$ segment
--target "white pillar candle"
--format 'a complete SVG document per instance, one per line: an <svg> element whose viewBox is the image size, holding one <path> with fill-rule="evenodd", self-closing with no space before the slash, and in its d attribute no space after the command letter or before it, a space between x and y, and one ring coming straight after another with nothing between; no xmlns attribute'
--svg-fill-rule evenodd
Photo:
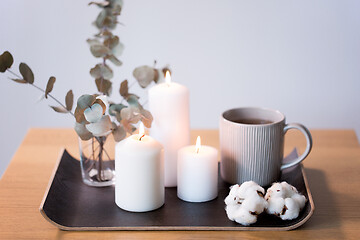
<svg viewBox="0 0 360 240"><path fill-rule="evenodd" d="M149 109L152 114L154 119L150 131L150 135L160 142L164 147L165 175L165 187L173 187L177 186L177 153L179 149L189 144L190 137L189 114L189 92L187 88L177 83L171 82L169 71L166 74L166 82L156 85L149 90Z"/></svg>
<svg viewBox="0 0 360 240"><path fill-rule="evenodd" d="M141 123L139 133L131 136L116 144L115 151L115 169L116 173L115 188L115 202L122 209L133 212L144 212L153 210L161 207L164 203L165 190L164 186L163 149L159 142L141 132L144 127Z"/></svg>
<svg viewBox="0 0 360 240"><path fill-rule="evenodd" d="M217 197L218 193L218 163L217 158L218 152L215 148L208 146L200 146L200 138L199 136L196 145L188 146L179 150L178 155L178 179L177 194L180 199L190 202L202 202L209 201Z"/></svg>

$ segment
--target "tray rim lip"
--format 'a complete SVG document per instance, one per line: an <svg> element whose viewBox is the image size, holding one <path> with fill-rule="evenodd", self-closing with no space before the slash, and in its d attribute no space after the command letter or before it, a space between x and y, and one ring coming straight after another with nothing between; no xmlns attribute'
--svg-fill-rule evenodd
<svg viewBox="0 0 360 240"><path fill-rule="evenodd" d="M49 222L61 230L70 231L114 231L118 230L125 231L127 230L132 231L275 231L286 231L295 229L303 225L313 215L315 208L314 202L310 190L307 177L302 163L300 163L301 171L302 173L310 207L310 211L303 220L297 223L289 226L283 227L254 227L248 226L234 227L230 227L196 226L160 226L138 227L84 227L71 227L59 224L55 222L47 216L43 208L54 179L63 155L66 152L71 156L69 152L63 147L60 151L54 167L46 189L41 203L39 209L42 216Z"/></svg>

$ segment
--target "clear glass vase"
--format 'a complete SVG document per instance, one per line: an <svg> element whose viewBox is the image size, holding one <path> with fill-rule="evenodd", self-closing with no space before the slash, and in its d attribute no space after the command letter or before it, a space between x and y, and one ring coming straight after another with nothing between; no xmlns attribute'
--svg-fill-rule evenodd
<svg viewBox="0 0 360 240"><path fill-rule="evenodd" d="M114 142L112 138L108 136L94 137L88 141L84 141L79 138L80 156L80 162L83 181L86 184L90 186L99 187L111 186L111 185L115 184L115 173L114 150Z"/></svg>

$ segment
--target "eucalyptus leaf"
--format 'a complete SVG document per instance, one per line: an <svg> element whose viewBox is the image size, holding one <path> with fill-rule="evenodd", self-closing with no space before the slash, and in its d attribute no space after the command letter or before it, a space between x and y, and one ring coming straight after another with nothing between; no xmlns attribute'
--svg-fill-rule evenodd
<svg viewBox="0 0 360 240"><path fill-rule="evenodd" d="M110 53L111 52L110 49L102 44L95 44L90 46L90 50L93 55L93 56L98 58L103 57Z"/></svg>
<svg viewBox="0 0 360 240"><path fill-rule="evenodd" d="M95 81L98 91L108 96L111 94L112 86L112 82L106 79L99 78L95 80Z"/></svg>
<svg viewBox="0 0 360 240"><path fill-rule="evenodd" d="M77 124L78 123L84 124L89 122L85 119L84 112L85 109L81 109L78 107L77 106L74 113Z"/></svg>
<svg viewBox="0 0 360 240"><path fill-rule="evenodd" d="M152 114L148 111L144 109L141 109L141 120L143 123L145 127L150 128L151 128L152 123L153 119L153 118Z"/></svg>
<svg viewBox="0 0 360 240"><path fill-rule="evenodd" d="M28 82L28 83L33 84L34 82L34 75L32 71L29 66L25 63L20 63L19 68L19 70L21 74L24 77L22 78Z"/></svg>
<svg viewBox="0 0 360 240"><path fill-rule="evenodd" d="M116 112L116 115L115 116L117 121L120 122L122 121L121 114L121 112Z"/></svg>
<svg viewBox="0 0 360 240"><path fill-rule="evenodd" d="M85 124L81 124L77 122L75 122L75 126L74 128L76 132L81 139L85 141L88 140L89 140L93 137L92 133L87 130L85 126Z"/></svg>
<svg viewBox="0 0 360 240"><path fill-rule="evenodd" d="M25 80L23 79L15 79L9 78L12 80L18 83L25 84L29 83Z"/></svg>
<svg viewBox="0 0 360 240"><path fill-rule="evenodd" d="M68 113L68 110L65 108L61 106L50 106L53 110L59 113Z"/></svg>
<svg viewBox="0 0 360 240"><path fill-rule="evenodd" d="M111 51L113 55L118 57L119 56L123 53L124 49L124 44L119 41L119 37L117 36L113 36L108 38L104 41L104 45L108 47Z"/></svg>
<svg viewBox="0 0 360 240"><path fill-rule="evenodd" d="M96 103L95 103L90 107L85 109L84 111L84 115L86 120L91 123L94 123L100 120L103 115L103 108L100 104Z"/></svg>
<svg viewBox="0 0 360 240"><path fill-rule="evenodd" d="M119 5L121 8L123 5L123 0L107 0L110 2L111 6L115 5Z"/></svg>
<svg viewBox="0 0 360 240"><path fill-rule="evenodd" d="M112 10L113 14L114 15L120 15L121 13L122 7L120 5L116 4L113 8L113 12Z"/></svg>
<svg viewBox="0 0 360 240"><path fill-rule="evenodd" d="M108 96L104 95L100 95L96 97L96 99L95 103L99 103L103 108L103 113L104 115L109 108L109 104L110 105Z"/></svg>
<svg viewBox="0 0 360 240"><path fill-rule="evenodd" d="M107 1L93 1L88 4L89 6L95 4L93 5L97 5L99 7L105 7L109 5L111 3Z"/></svg>
<svg viewBox="0 0 360 240"><path fill-rule="evenodd" d="M126 100L127 100L128 104L132 107L139 108L140 105L138 101L138 97L135 95L129 95Z"/></svg>
<svg viewBox="0 0 360 240"><path fill-rule="evenodd" d="M47 98L47 96L53 89L54 84L56 80L57 79L53 76L51 76L48 81L47 84L45 92L45 98Z"/></svg>
<svg viewBox="0 0 360 240"><path fill-rule="evenodd" d="M121 123L126 132L127 132L131 134L132 134L134 127L130 122L126 120L122 120Z"/></svg>
<svg viewBox="0 0 360 240"><path fill-rule="evenodd" d="M104 41L104 45L108 47L110 49L114 56L119 56L123 53L124 47L123 43L120 42L118 36L113 36L108 38Z"/></svg>
<svg viewBox="0 0 360 240"><path fill-rule="evenodd" d="M114 55L118 57L118 56L122 55L123 52L125 47L123 43L119 42L115 47L111 49L111 50L113 54Z"/></svg>
<svg viewBox="0 0 360 240"><path fill-rule="evenodd" d="M120 114L121 114L122 121L123 120L125 120L133 124L139 123L137 122L141 120L141 114L138 108L132 107L129 107L122 109Z"/></svg>
<svg viewBox="0 0 360 240"><path fill-rule="evenodd" d="M92 95L85 94L85 95L80 96L78 99L77 104L77 108L78 106L79 110L81 110L85 109L89 107L96 101L96 97Z"/></svg>
<svg viewBox="0 0 360 240"><path fill-rule="evenodd" d="M117 126L114 130L113 128L113 136L115 141L118 142L122 140L126 137L126 133L125 129L121 126Z"/></svg>
<svg viewBox="0 0 360 240"><path fill-rule="evenodd" d="M115 65L117 66L121 66L123 63L117 58L113 55L108 55L107 58L108 59Z"/></svg>
<svg viewBox="0 0 360 240"><path fill-rule="evenodd" d="M109 66L101 64L97 64L95 67L90 70L90 75L95 78L99 78L110 79L113 77L113 72L111 68Z"/></svg>
<svg viewBox="0 0 360 240"><path fill-rule="evenodd" d="M157 69L155 78L154 82L157 83L164 82L165 80L165 76L162 70L163 69Z"/></svg>
<svg viewBox="0 0 360 240"><path fill-rule="evenodd" d="M153 68L148 66L142 66L135 68L135 70L133 71L133 75L138 82L139 84L142 88L146 88L152 81L155 81L155 78L157 73L156 69Z"/></svg>
<svg viewBox="0 0 360 240"><path fill-rule="evenodd" d="M160 78L158 77L160 76L159 71L158 69L154 69L154 82L157 83L158 83Z"/></svg>
<svg viewBox="0 0 360 240"><path fill-rule="evenodd" d="M117 19L115 15L113 15L111 9L110 11L109 9L108 14L105 18L103 22L103 25L108 28L110 29L114 29L115 28L117 23Z"/></svg>
<svg viewBox="0 0 360 240"><path fill-rule="evenodd" d="M120 89L119 91L121 96L125 98L127 98L128 94L128 80L125 80L121 82Z"/></svg>
<svg viewBox="0 0 360 240"><path fill-rule="evenodd" d="M101 45L102 43L97 39L87 39L87 43L91 46L96 45Z"/></svg>
<svg viewBox="0 0 360 240"><path fill-rule="evenodd" d="M10 52L7 51L3 52L0 56L0 72L5 72L6 70L12 66L14 59L13 61L13 57Z"/></svg>
<svg viewBox="0 0 360 240"><path fill-rule="evenodd" d="M104 45L108 47L109 49L113 49L115 47L119 44L119 37L117 36L113 36L108 38L104 41Z"/></svg>
<svg viewBox="0 0 360 240"><path fill-rule="evenodd" d="M86 125L85 126L87 130L91 132L94 136L104 136L111 132L112 130L112 123L109 116L108 115L104 115L100 120L94 123L90 123Z"/></svg>
<svg viewBox="0 0 360 240"><path fill-rule="evenodd" d="M116 25L117 19L116 20L116 15L113 14L111 9L107 8L104 8L99 14L95 22L96 27L101 30L102 28L106 27L110 29L114 29Z"/></svg>
<svg viewBox="0 0 360 240"><path fill-rule="evenodd" d="M121 123L126 131L129 133L132 133L134 128L135 127L131 124L135 124L138 123L141 119L141 115L138 108L129 107L127 108L122 109L120 114L121 116Z"/></svg>
<svg viewBox="0 0 360 240"><path fill-rule="evenodd" d="M121 112L122 109L126 107L125 105L121 104L110 104L109 109L109 114L112 116L116 116L116 114Z"/></svg>
<svg viewBox="0 0 360 240"><path fill-rule="evenodd" d="M95 104L99 104L102 108L102 114L105 114L106 110L107 106L106 108L106 103L101 99L98 97L97 98L95 101L93 105Z"/></svg>
<svg viewBox="0 0 360 240"><path fill-rule="evenodd" d="M71 111L73 106L73 98L74 98L72 90L69 90L66 95L65 99L66 109L69 111Z"/></svg>
<svg viewBox="0 0 360 240"><path fill-rule="evenodd" d="M107 15L106 10L102 10L98 15L95 21L95 25L98 29L102 29L104 26L104 19L105 19Z"/></svg>

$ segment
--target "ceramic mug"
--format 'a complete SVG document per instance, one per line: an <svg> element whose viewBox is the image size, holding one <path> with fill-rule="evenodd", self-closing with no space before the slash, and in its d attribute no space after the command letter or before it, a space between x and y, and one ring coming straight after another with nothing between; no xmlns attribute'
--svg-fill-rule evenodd
<svg viewBox="0 0 360 240"><path fill-rule="evenodd" d="M227 182L233 184L237 183L240 184L246 181L252 180L263 186L267 186L279 179L282 170L298 164L305 159L310 152L312 147L312 138L308 129L303 125L296 123L285 124L285 115L275 110L260 108L252 108L237 108L226 111L221 115L220 124L221 174L222 178ZM307 142L307 146L304 153L289 163L283 164L284 135L290 129L296 129L301 131L304 135Z"/></svg>

